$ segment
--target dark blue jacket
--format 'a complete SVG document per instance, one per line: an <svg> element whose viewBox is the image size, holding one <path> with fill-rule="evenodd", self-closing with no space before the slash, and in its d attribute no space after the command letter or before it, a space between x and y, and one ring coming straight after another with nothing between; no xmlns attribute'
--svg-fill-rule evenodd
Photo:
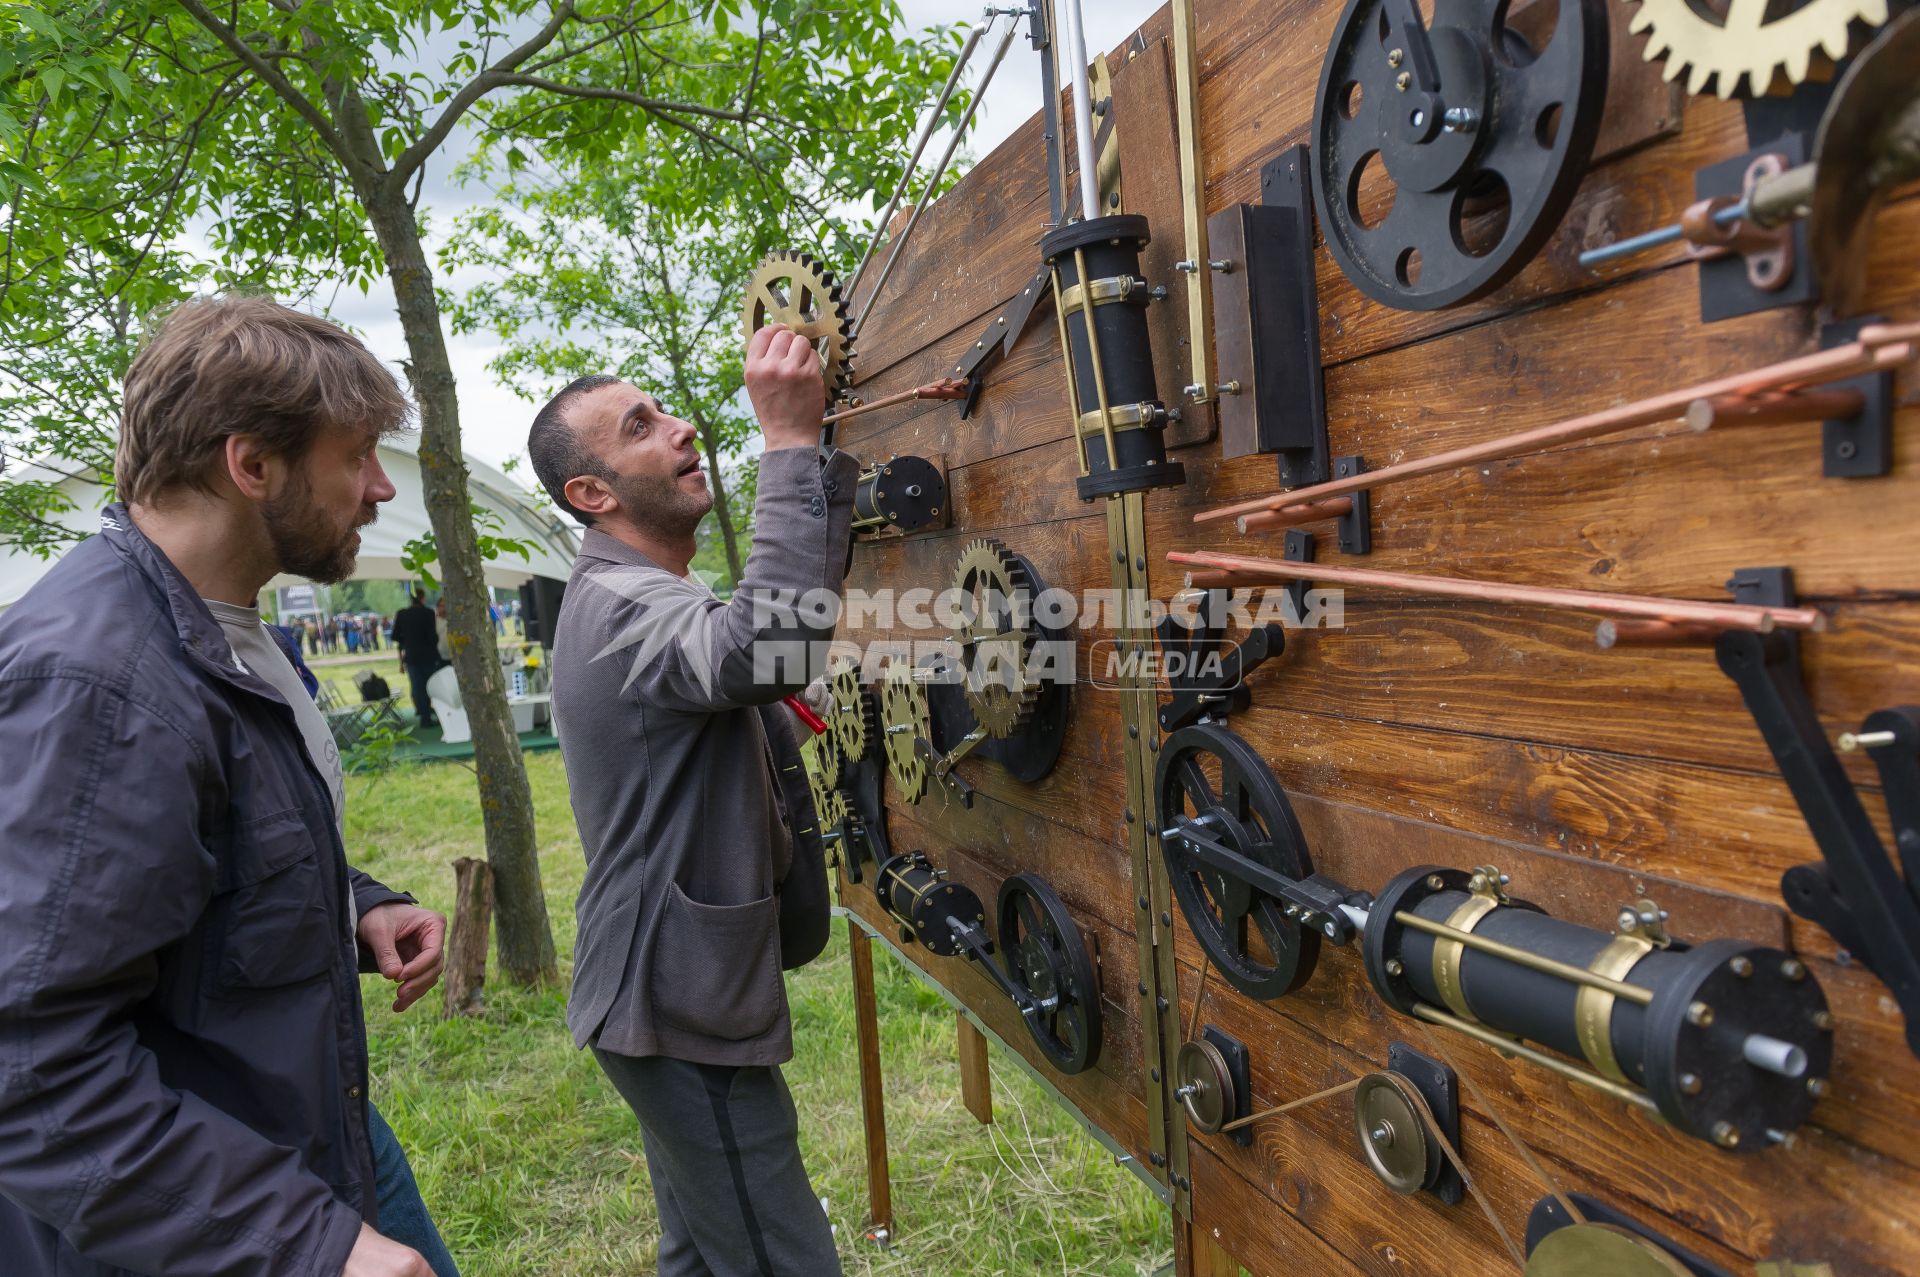
<svg viewBox="0 0 1920 1277"><path fill-rule="evenodd" d="M190 585L116 505L104 511L101 534L76 547L0 619L0 1269L9 1277L294 1277L338 1277L363 1220L376 1222L366 1110L367 1062L348 892L360 911L403 898L347 867L327 787L309 759L288 706L264 681L235 668L225 635Z"/></svg>

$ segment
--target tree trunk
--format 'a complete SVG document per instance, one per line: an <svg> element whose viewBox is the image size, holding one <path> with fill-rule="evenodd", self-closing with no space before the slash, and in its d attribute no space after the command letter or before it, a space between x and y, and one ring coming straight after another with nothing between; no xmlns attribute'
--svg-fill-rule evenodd
<svg viewBox="0 0 1920 1277"><path fill-rule="evenodd" d="M506 696L470 503L458 418L457 395L430 272L413 210L401 194L374 180L355 184L385 258L409 352L408 374L420 411L421 435L418 450L426 503L438 553L439 573L447 600L451 652L459 686L471 726L488 861L492 867L498 911L497 939L501 973L516 984L541 984L558 980L557 962L539 871L530 785Z"/></svg>
<svg viewBox="0 0 1920 1277"><path fill-rule="evenodd" d="M737 587L743 572L738 545L737 534L723 482L721 467L712 432L702 424L699 428L701 444L707 463L708 473L714 497L713 513L719 525L732 584Z"/></svg>
<svg viewBox="0 0 1920 1277"><path fill-rule="evenodd" d="M453 862L456 879L455 907L446 950L443 1018L480 1014L481 1009L494 898L492 873L488 863L463 856Z"/></svg>

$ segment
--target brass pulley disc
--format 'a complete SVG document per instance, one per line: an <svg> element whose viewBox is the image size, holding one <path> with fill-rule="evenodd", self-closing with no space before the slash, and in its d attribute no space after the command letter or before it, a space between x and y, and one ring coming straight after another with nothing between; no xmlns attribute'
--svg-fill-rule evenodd
<svg viewBox="0 0 1920 1277"><path fill-rule="evenodd" d="M1412 1195L1431 1183L1440 1168L1441 1151L1429 1128L1412 1083L1398 1073L1389 1071L1370 1074L1361 1080L1355 1094L1355 1125L1362 1151L1375 1175L1395 1193Z"/></svg>
<svg viewBox="0 0 1920 1277"><path fill-rule="evenodd" d="M1214 1044L1202 1038L1183 1043L1177 1057L1176 1068L1177 1090L1192 1127L1204 1133L1217 1133L1237 1106L1233 1080L1224 1056Z"/></svg>
<svg viewBox="0 0 1920 1277"><path fill-rule="evenodd" d="M749 279L744 306L744 334L749 341L759 329L778 322L812 344L820 357L824 385L828 396L835 397L851 383L853 353L851 316L834 277L808 254L781 250L762 261Z"/></svg>
<svg viewBox="0 0 1920 1277"><path fill-rule="evenodd" d="M898 660L889 665L881 684L881 721L884 750L889 771L903 798L917 804L927 792L930 765L915 747L918 739L931 740L930 713L925 691L914 678L912 667Z"/></svg>
<svg viewBox="0 0 1920 1277"><path fill-rule="evenodd" d="M1689 1277L1691 1271L1670 1254L1624 1228L1602 1223L1573 1224L1548 1233L1534 1247L1525 1268L1526 1277Z"/></svg>

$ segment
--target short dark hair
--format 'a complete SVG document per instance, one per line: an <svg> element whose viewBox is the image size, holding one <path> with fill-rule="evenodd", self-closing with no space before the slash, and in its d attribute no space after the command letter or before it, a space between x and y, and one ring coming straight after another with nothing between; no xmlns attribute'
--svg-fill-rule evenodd
<svg viewBox="0 0 1920 1277"><path fill-rule="evenodd" d="M375 437L405 429L412 407L391 373L357 338L324 318L287 308L264 296L230 295L189 300L171 310L151 329L125 377L115 471L116 489L123 500L144 504L176 486L210 490L227 437L244 434L260 437L274 454L298 461L325 430L362 430Z"/></svg>
<svg viewBox="0 0 1920 1277"><path fill-rule="evenodd" d="M565 494L565 485L576 477L588 476L610 481L615 472L590 448L582 442L567 417L567 409L577 398L604 386L618 383L623 379L609 374L590 374L575 379L553 396L535 415L528 439L529 456L536 475L554 503L582 524L591 527L594 522L593 516L574 507Z"/></svg>

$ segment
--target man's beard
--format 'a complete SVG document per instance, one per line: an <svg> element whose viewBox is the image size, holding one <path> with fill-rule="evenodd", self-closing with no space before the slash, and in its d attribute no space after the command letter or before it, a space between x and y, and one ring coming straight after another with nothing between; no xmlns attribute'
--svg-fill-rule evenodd
<svg viewBox="0 0 1920 1277"><path fill-rule="evenodd" d="M371 509L343 534L328 517L328 512L312 500L311 487L303 474L296 474L285 491L265 503L262 514L271 546L283 572L325 585L345 581L354 571L358 547L353 536L358 527L372 523L377 515Z"/></svg>
<svg viewBox="0 0 1920 1277"><path fill-rule="evenodd" d="M615 477L608 481L620 503L621 510L637 526L663 538L675 539L691 535L714 504L711 490L703 485L699 492L690 492L680 486L680 476L633 475Z"/></svg>

